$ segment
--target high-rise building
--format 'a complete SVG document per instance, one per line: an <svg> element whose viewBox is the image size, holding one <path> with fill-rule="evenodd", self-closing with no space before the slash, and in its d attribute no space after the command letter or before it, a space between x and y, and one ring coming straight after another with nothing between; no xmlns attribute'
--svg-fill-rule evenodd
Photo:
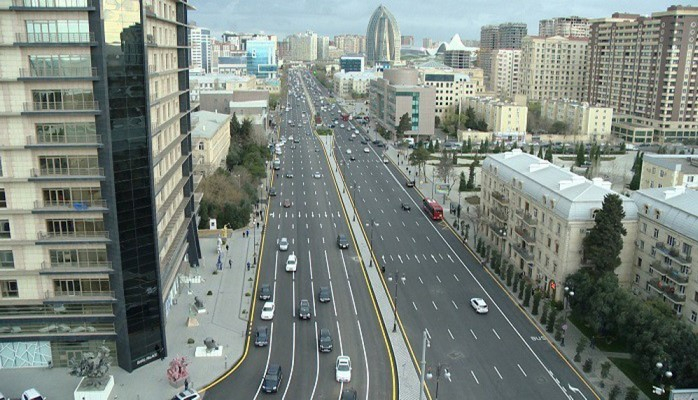
<svg viewBox="0 0 698 400"><path fill-rule="evenodd" d="M339 35L334 37L335 46L339 49L343 50L345 54L356 54L365 53L366 41L366 37L363 35Z"/></svg>
<svg viewBox="0 0 698 400"><path fill-rule="evenodd" d="M497 48L499 49L503 48L508 49L520 49L522 45L522 40L527 34L527 25L524 23L505 23L499 25L498 34L498 41Z"/></svg>
<svg viewBox="0 0 698 400"><path fill-rule="evenodd" d="M445 43L438 49L437 53L443 53L444 64L452 68L461 69L471 68L472 52L465 47L462 42L459 35L455 34L449 43Z"/></svg>
<svg viewBox="0 0 698 400"><path fill-rule="evenodd" d="M276 56L276 50L277 44L275 41L263 40L247 40L246 45L247 50L246 54L247 74L256 76L257 78L266 79L276 78L278 67Z"/></svg>
<svg viewBox="0 0 698 400"><path fill-rule="evenodd" d="M296 61L316 61L318 52L317 47L318 39L317 34L311 31L306 31L308 32L295 34L288 37L287 39L289 43L289 52L288 59Z"/></svg>
<svg viewBox="0 0 698 400"><path fill-rule="evenodd" d="M557 36L570 37L577 37L588 38L590 33L590 24L589 19L576 16L569 17L559 17L551 19L544 19L539 21L539 32L538 36L543 37Z"/></svg>
<svg viewBox="0 0 698 400"><path fill-rule="evenodd" d="M329 60L329 36L317 36L317 60Z"/></svg>
<svg viewBox="0 0 698 400"><path fill-rule="evenodd" d="M583 38L565 38L558 36L543 38L535 36L526 36L523 41L521 52L521 60L519 93L527 96L529 100L537 101L547 99L553 100L564 99L584 101L588 66L587 52L588 40Z"/></svg>
<svg viewBox="0 0 698 400"><path fill-rule="evenodd" d="M394 17L385 6L381 5L374 11L371 17L367 28L366 43L367 64L372 66L378 62L400 63L401 36L398 24Z"/></svg>
<svg viewBox="0 0 698 400"><path fill-rule="evenodd" d="M340 70L347 72L364 72L364 56L341 56L339 62L340 66Z"/></svg>
<svg viewBox="0 0 698 400"><path fill-rule="evenodd" d="M414 44L414 36L411 35L407 36L403 36L405 35L401 36L401 45L404 46L413 46Z"/></svg>
<svg viewBox="0 0 698 400"><path fill-rule="evenodd" d="M168 312L180 289L180 279L200 258L196 220L190 118L188 29L187 0L141 0L99 1L73 0L69 1L19 1L0 9L0 19L15 23L3 25L4 34L0 38L0 64L3 95L13 100L0 103L0 140L7 151L1 151L3 211L1 219L0 314L3 326L13 326L12 331L1 330L2 368L52 366L67 367L69 359L104 345L111 349L114 362L128 372L167 355L165 328Z"/></svg>
<svg viewBox="0 0 698 400"><path fill-rule="evenodd" d="M653 142L678 141L698 138L698 93L695 89L695 83L698 79L698 69L694 68L695 58L693 47L697 36L694 26L698 25L698 7L672 6L665 11L653 13L650 18L637 15L614 14L611 18L592 20L589 44L589 61L588 98L590 103L614 107L614 133L627 142Z"/></svg>
<svg viewBox="0 0 698 400"><path fill-rule="evenodd" d="M499 48L499 26L495 25L486 25L481 28L480 43L480 47L481 51L493 50Z"/></svg>
<svg viewBox="0 0 698 400"><path fill-rule="evenodd" d="M493 65L493 50L502 49L521 49L521 44L522 40L527 34L527 27L525 23L506 23L498 25L486 25L481 28L480 49L478 56L478 66L483 69L485 76L485 84L488 91L495 91L496 88L491 76Z"/></svg>
<svg viewBox="0 0 698 400"><path fill-rule="evenodd" d="M491 52L491 70L490 75L492 83L493 89L501 99L513 99L515 94L519 93L521 58L521 49L496 49Z"/></svg>
<svg viewBox="0 0 698 400"><path fill-rule="evenodd" d="M189 40L192 68L198 68L204 73L210 73L212 64L212 41L211 32L209 29L200 27L192 27L190 30Z"/></svg>
<svg viewBox="0 0 698 400"><path fill-rule="evenodd" d="M422 41L422 47L426 48L424 49L429 49L433 47L434 45L434 41L430 38L423 38Z"/></svg>
<svg viewBox="0 0 698 400"><path fill-rule="evenodd" d="M370 81L369 92L369 111L371 119L388 131L394 132L404 114L409 114L411 125L411 129L404 134L408 136L428 138L434 134L434 127L435 117L434 113L435 95L435 88L419 84L419 74L416 69L406 68L391 68L383 71L383 77Z"/></svg>
<svg viewBox="0 0 698 400"><path fill-rule="evenodd" d="M448 109L461 106L461 110L466 110L462 106L464 98L480 95L484 91L483 72L480 68L466 69L455 69L435 61L429 61L425 63L417 65L417 69L420 75L420 80L426 86L430 86L435 88L435 96L434 111L436 116L442 118Z"/></svg>

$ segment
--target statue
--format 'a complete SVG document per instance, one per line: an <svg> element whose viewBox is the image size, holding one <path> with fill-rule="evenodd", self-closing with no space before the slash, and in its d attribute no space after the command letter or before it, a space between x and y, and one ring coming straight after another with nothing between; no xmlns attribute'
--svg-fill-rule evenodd
<svg viewBox="0 0 698 400"><path fill-rule="evenodd" d="M69 373L74 376L85 377L84 383L86 387L102 387L108 379L108 373L112 360L110 356L110 350L105 346L100 346L96 354L92 352L84 352L79 360L75 357L71 358L68 363L69 369Z"/></svg>
<svg viewBox="0 0 698 400"><path fill-rule="evenodd" d="M178 386L185 380L190 376L187 369L189 362L182 356L175 356L171 361L167 370L167 378L170 384L174 386Z"/></svg>
<svg viewBox="0 0 698 400"><path fill-rule="evenodd" d="M199 298L195 296L194 303L197 309L202 309L204 308L204 304L203 303Z"/></svg>
<svg viewBox="0 0 698 400"><path fill-rule="evenodd" d="M210 337L206 337L208 338L204 339L204 343L208 352L212 351L218 348L218 346L214 339Z"/></svg>

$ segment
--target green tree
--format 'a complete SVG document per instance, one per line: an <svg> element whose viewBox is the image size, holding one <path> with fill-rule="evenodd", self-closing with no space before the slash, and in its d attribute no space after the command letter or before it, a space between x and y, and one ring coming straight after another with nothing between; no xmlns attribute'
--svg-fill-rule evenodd
<svg viewBox="0 0 698 400"><path fill-rule="evenodd" d="M622 391L622 390L618 385L614 385L610 390L608 400L617 400L620 395Z"/></svg>
<svg viewBox="0 0 698 400"><path fill-rule="evenodd" d="M427 147L427 149L429 153L433 153L435 150L434 142L430 141L429 140Z"/></svg>
<svg viewBox="0 0 698 400"><path fill-rule="evenodd" d="M524 287L526 286L526 281L523 279L521 279L519 283L519 295L518 297L521 301L524 297L525 293Z"/></svg>
<svg viewBox="0 0 698 400"><path fill-rule="evenodd" d="M550 309L550 304L548 301L544 301L543 305L543 309L541 314L540 321L541 325L546 325L548 317L549 307Z"/></svg>
<svg viewBox="0 0 698 400"><path fill-rule="evenodd" d="M625 400L638 400L639 398L640 393L638 388L634 386L630 386L632 387L628 387L626 391Z"/></svg>
<svg viewBox="0 0 698 400"><path fill-rule="evenodd" d="M396 127L396 130L397 138L400 139L403 137L404 133L410 131L411 129L411 118L409 114L405 112L400 118L399 123Z"/></svg>
<svg viewBox="0 0 698 400"><path fill-rule="evenodd" d="M514 273L514 277L513 281L512 290L513 293L517 293L519 285L521 278L519 273Z"/></svg>
<svg viewBox="0 0 698 400"><path fill-rule="evenodd" d="M554 307L552 307L550 312L548 316L548 319L546 327L546 332L550 333L554 332L555 326L555 322L557 318L558 310Z"/></svg>
<svg viewBox="0 0 698 400"><path fill-rule="evenodd" d="M568 124L562 121L554 121L550 129L550 133L553 134L561 134L565 133L568 129Z"/></svg>
<svg viewBox="0 0 698 400"><path fill-rule="evenodd" d="M473 190L475 187L475 168L479 165L479 161L476 157L471 163L469 167L469 175L468 180L466 185L468 190Z"/></svg>
<svg viewBox="0 0 698 400"><path fill-rule="evenodd" d="M588 345L589 341L586 336L582 335L578 341L576 346L575 351L574 361L579 362L581 361L581 355L584 351Z"/></svg>
<svg viewBox="0 0 698 400"><path fill-rule="evenodd" d="M459 184L458 191L460 192L464 192L468 190L468 185L466 180L465 175L463 171L461 171L460 174L459 180Z"/></svg>
<svg viewBox="0 0 698 400"><path fill-rule="evenodd" d="M457 165L458 163L457 151L453 151L452 156L452 163L453 165Z"/></svg>
<svg viewBox="0 0 698 400"><path fill-rule="evenodd" d="M619 256L623 246L623 241L622 237L628 233L622 223L625 213L623 209L623 200L616 194L608 194L604 199L601 210L597 210L595 218L595 225L587 236L583 240L583 249L585 258L589 261L598 273L609 271L613 271L621 264L621 260Z"/></svg>
<svg viewBox="0 0 698 400"><path fill-rule="evenodd" d="M524 307L529 307L532 289L532 287L530 283L526 285L524 295L524 301L523 303Z"/></svg>
<svg viewBox="0 0 698 400"><path fill-rule="evenodd" d="M632 169L634 173L631 181L629 185L629 189L634 190L639 190L641 181L641 176L643 161L643 157L644 157L643 153L637 152L635 160Z"/></svg>
<svg viewBox="0 0 698 400"><path fill-rule="evenodd" d="M472 143L472 139L469 137L467 140L467 152L470 153L471 153L473 148Z"/></svg>
<svg viewBox="0 0 698 400"><path fill-rule="evenodd" d="M551 164L553 161L553 157L552 148L550 145L546 150L545 156L545 160L549 161Z"/></svg>
<svg viewBox="0 0 698 400"><path fill-rule="evenodd" d="M540 159L544 159L543 147L541 146L539 146L539 148L537 156Z"/></svg>
<svg viewBox="0 0 698 400"><path fill-rule="evenodd" d="M533 304L532 309L531 311L532 315L537 315L540 303L542 296L542 294L540 290L536 290L534 295L533 298Z"/></svg>
<svg viewBox="0 0 698 400"><path fill-rule="evenodd" d="M506 282L507 286L512 286L512 280L514 273L514 269L513 265L509 264L506 274Z"/></svg>
<svg viewBox="0 0 698 400"><path fill-rule="evenodd" d="M490 153L489 152L489 148L490 144L488 139L485 139L481 144L479 151L479 153L484 154Z"/></svg>
<svg viewBox="0 0 698 400"><path fill-rule="evenodd" d="M424 167L426 163L430 157L430 152L423 147L418 147L409 155L408 160L411 166L415 166L420 169L424 172Z"/></svg>
<svg viewBox="0 0 698 400"><path fill-rule="evenodd" d="M581 143L579 143L577 147L577 153L575 162L575 166L580 167L584 164L586 157L585 150L585 146Z"/></svg>

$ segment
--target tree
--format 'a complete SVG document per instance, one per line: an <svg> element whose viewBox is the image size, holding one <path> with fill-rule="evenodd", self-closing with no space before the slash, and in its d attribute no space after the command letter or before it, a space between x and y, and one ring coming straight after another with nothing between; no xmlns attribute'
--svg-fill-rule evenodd
<svg viewBox="0 0 698 400"><path fill-rule="evenodd" d="M514 274L514 269L513 265L509 264L506 274L506 282L507 286L512 286L512 278Z"/></svg>
<svg viewBox="0 0 698 400"><path fill-rule="evenodd" d="M548 316L548 319L546 327L546 331L550 333L554 332L555 324L555 320L556 322L558 312L556 308L554 307L553 306Z"/></svg>
<svg viewBox="0 0 698 400"><path fill-rule="evenodd" d="M639 398L639 390L637 387L633 386L627 388L626 393L625 400L638 400Z"/></svg>
<svg viewBox="0 0 698 400"><path fill-rule="evenodd" d="M545 156L545 160L546 160L551 163L553 162L553 158L552 147L549 146L546 150Z"/></svg>
<svg viewBox="0 0 698 400"><path fill-rule="evenodd" d="M543 147L541 146L540 145L537 156L539 159L544 159Z"/></svg>
<svg viewBox="0 0 698 400"><path fill-rule="evenodd" d="M575 162L575 166L580 167L583 165L586 159L585 148L583 144L579 143L577 147L577 153Z"/></svg>
<svg viewBox="0 0 698 400"><path fill-rule="evenodd" d="M577 343L575 350L575 352L574 361L579 362L581 361L581 355L584 351L588 345L589 341L586 336L581 336Z"/></svg>
<svg viewBox="0 0 698 400"><path fill-rule="evenodd" d="M415 166L420 169L424 172L424 167L426 163L430 157L430 152L423 147L417 147L409 156L408 161L410 165Z"/></svg>
<svg viewBox="0 0 698 400"><path fill-rule="evenodd" d="M478 166L479 162L477 158L477 156L471 163L469 167L469 175L467 183L467 189L471 190L475 188L475 168Z"/></svg>
<svg viewBox="0 0 698 400"><path fill-rule="evenodd" d="M452 163L453 165L457 165L458 163L458 159L457 154L459 154L455 151L453 151L452 156Z"/></svg>
<svg viewBox="0 0 698 400"><path fill-rule="evenodd" d="M439 162L436 166L436 174L443 182L448 183L454 169L454 166L451 158L446 151L441 153L441 157L439 158Z"/></svg>
<svg viewBox="0 0 698 400"><path fill-rule="evenodd" d="M485 139L484 142L482 142L478 153L485 154L489 152L489 140L487 139Z"/></svg>
<svg viewBox="0 0 698 400"><path fill-rule="evenodd" d="M532 311L532 315L537 315L540 303L542 296L542 294L540 290L536 290L534 295L533 302Z"/></svg>
<svg viewBox="0 0 698 400"><path fill-rule="evenodd" d="M524 297L524 301L523 303L524 307L528 307L530 303L531 294L532 290L532 287L530 283L528 283L525 287Z"/></svg>
<svg viewBox="0 0 698 400"><path fill-rule="evenodd" d="M469 137L467 140L467 151L468 153L472 152L473 147L472 144L472 139Z"/></svg>
<svg viewBox="0 0 698 400"><path fill-rule="evenodd" d="M405 112L400 118L399 123L396 127L396 130L397 138L400 139L403 137L404 133L411 130L411 118L409 114Z"/></svg>
<svg viewBox="0 0 698 400"><path fill-rule="evenodd" d="M596 212L595 221L595 225L590 232L583 240L583 244L584 258L588 260L598 273L609 271L612 272L621 264L621 260L619 256L623 246L623 241L622 237L628 233L622 223L625 213L623 209L623 200L616 194L607 194L602 204L602 209Z"/></svg>
<svg viewBox="0 0 698 400"><path fill-rule="evenodd" d="M620 395L622 390L618 385L614 385L610 390L608 400L617 400Z"/></svg>
<svg viewBox="0 0 698 400"><path fill-rule="evenodd" d="M541 315L540 321L541 325L546 325L548 317L549 307L550 309L550 304L548 301L544 301L543 305L543 309Z"/></svg>
<svg viewBox="0 0 698 400"><path fill-rule="evenodd" d="M550 133L553 134L561 134L565 133L568 129L568 125L566 122L560 121L554 121L550 129Z"/></svg>
<svg viewBox="0 0 698 400"><path fill-rule="evenodd" d="M461 170L459 181L459 185L458 190L459 192L463 192L468 190L468 187L464 172L462 171Z"/></svg>
<svg viewBox="0 0 698 400"><path fill-rule="evenodd" d="M231 119L230 126L230 131L231 139L240 135L240 124L235 113L234 113Z"/></svg>
<svg viewBox="0 0 698 400"><path fill-rule="evenodd" d="M430 141L429 140L427 147L427 149L429 153L433 153L435 150L434 146L434 142Z"/></svg>
<svg viewBox="0 0 698 400"><path fill-rule="evenodd" d="M636 156L634 164L632 170L634 173L631 181L629 185L629 189L634 190L639 190L641 182L641 176L643 160L643 153L638 152Z"/></svg>

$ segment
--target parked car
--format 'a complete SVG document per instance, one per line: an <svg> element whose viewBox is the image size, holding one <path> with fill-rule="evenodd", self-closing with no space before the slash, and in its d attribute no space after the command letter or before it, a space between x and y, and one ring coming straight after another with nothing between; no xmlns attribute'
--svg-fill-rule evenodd
<svg viewBox="0 0 698 400"><path fill-rule="evenodd" d="M202 399L201 395L197 393L194 389L188 389L179 393L172 398L172 400L198 400ZM1 400L3 398L1 397L0 397Z"/></svg>
<svg viewBox="0 0 698 400"><path fill-rule="evenodd" d="M407 180L406 183L406 187L414 187L415 185L415 180Z"/></svg>
<svg viewBox="0 0 698 400"><path fill-rule="evenodd" d="M276 190L273 186L272 188L270 188L269 192L269 196L276 196L277 194Z"/></svg>
<svg viewBox="0 0 698 400"><path fill-rule="evenodd" d="M258 298L261 300L271 300L272 296L272 289L270 284L266 283L262 284L261 284L259 293Z"/></svg>
<svg viewBox="0 0 698 400"><path fill-rule="evenodd" d="M264 303L261 313L261 317L259 317L263 320L272 320L274 316L275 306L273 302L272 301L268 301Z"/></svg>
<svg viewBox="0 0 698 400"><path fill-rule="evenodd" d="M342 382L351 382L351 361L349 356L342 355L337 357L336 364L336 381L341 383Z"/></svg>
<svg viewBox="0 0 698 400"><path fill-rule="evenodd" d="M267 393L273 393L277 392L282 383L283 375L281 366L277 364L270 364L263 378L262 386L262 390Z"/></svg>
<svg viewBox="0 0 698 400"><path fill-rule="evenodd" d="M259 347L263 347L268 345L269 343L269 328L266 326L261 326L256 328L255 337L255 343L254 341L255 346Z"/></svg>
<svg viewBox="0 0 698 400"><path fill-rule="evenodd" d="M326 286L322 286L319 291L318 294L318 299L321 303L330 302L332 299L330 288Z"/></svg>
<svg viewBox="0 0 698 400"><path fill-rule="evenodd" d="M22 400L46 400L46 398L39 393L36 389L32 388L23 392L21 399Z"/></svg>
<svg viewBox="0 0 698 400"><path fill-rule="evenodd" d="M485 301L481 298L473 298L469 301L474 310L479 314L483 314L488 313L488 307Z"/></svg>
<svg viewBox="0 0 698 400"><path fill-rule="evenodd" d="M333 342L331 334L328 328L321 328L320 333L318 340L318 346L320 352L331 352L333 348Z"/></svg>

